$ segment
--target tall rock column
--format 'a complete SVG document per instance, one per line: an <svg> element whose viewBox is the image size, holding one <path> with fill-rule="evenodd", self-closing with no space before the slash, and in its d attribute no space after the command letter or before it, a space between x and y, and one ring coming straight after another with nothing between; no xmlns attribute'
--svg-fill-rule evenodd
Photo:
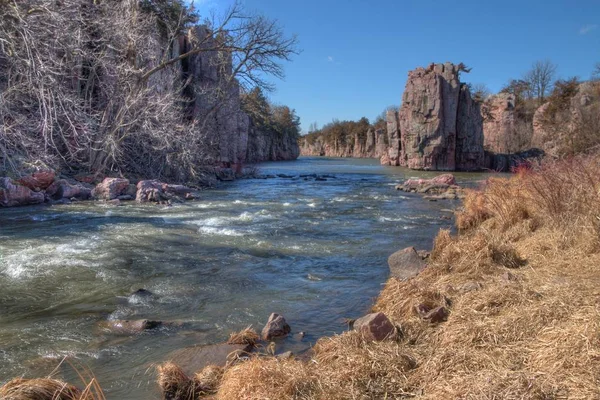
<svg viewBox="0 0 600 400"><path fill-rule="evenodd" d="M457 117L460 89L460 83L458 77L458 67L449 62L444 64L432 64L426 68L418 68L409 72L408 78L399 115L399 122L403 145L401 159L406 160L406 166L412 169L433 170L456 170L456 137Z"/></svg>
<svg viewBox="0 0 600 400"><path fill-rule="evenodd" d="M390 110L386 112L387 134L388 139L387 162L388 165L397 166L404 165L402 158L402 152L401 135L397 111Z"/></svg>
<svg viewBox="0 0 600 400"><path fill-rule="evenodd" d="M465 85L461 85L457 117L456 156L456 169L463 171L472 171L481 169L485 162L484 145L483 118L481 112L481 104L471 98L469 88Z"/></svg>

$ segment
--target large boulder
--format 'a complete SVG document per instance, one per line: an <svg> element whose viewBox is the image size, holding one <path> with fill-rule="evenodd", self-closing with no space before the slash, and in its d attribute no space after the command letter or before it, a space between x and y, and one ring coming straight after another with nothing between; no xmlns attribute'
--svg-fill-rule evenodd
<svg viewBox="0 0 600 400"><path fill-rule="evenodd" d="M54 182L56 175L55 171L49 170L41 170L33 173L29 175L21 177L17 182L18 184L26 187L37 192L42 191L46 189Z"/></svg>
<svg viewBox="0 0 600 400"><path fill-rule="evenodd" d="M187 199L193 199L192 189L182 185L167 184L156 180L145 180L138 182L137 186L136 201L140 203L153 202L159 202L172 200L183 201Z"/></svg>
<svg viewBox="0 0 600 400"><path fill-rule="evenodd" d="M27 187L15 183L10 178L4 177L6 178L0 178L0 206L7 207L19 206L43 203L45 199L43 192L36 192Z"/></svg>
<svg viewBox="0 0 600 400"><path fill-rule="evenodd" d="M82 183L77 182L73 184L65 179L60 180L56 181L46 189L46 193L51 199L55 200L68 199L75 198L81 200L86 200L91 197L92 189Z"/></svg>
<svg viewBox="0 0 600 400"><path fill-rule="evenodd" d="M92 195L94 198L106 200L111 200L115 199L121 195L124 195L128 188L129 184L129 180L122 178L106 178L96 186L92 193Z"/></svg>
<svg viewBox="0 0 600 400"><path fill-rule="evenodd" d="M388 263L390 271L390 276L400 279L409 279L419 274L427 265L423 260L414 247L409 247L392 254L388 259Z"/></svg>
<svg viewBox="0 0 600 400"><path fill-rule="evenodd" d="M267 323L263 329L261 335L263 340L270 340L274 338L283 337L290 333L291 329L283 316L275 313L272 313L269 318Z"/></svg>
<svg viewBox="0 0 600 400"><path fill-rule="evenodd" d="M372 341L381 341L395 337L396 331L394 326L384 313L379 312L375 313L369 314L354 321L353 328L358 332L366 339Z"/></svg>
<svg viewBox="0 0 600 400"><path fill-rule="evenodd" d="M456 169L456 156L457 116L460 92L459 67L451 63L433 64L426 68L418 68L409 72L399 114L399 123L402 140L402 164L412 169L431 170L447 170L452 171Z"/></svg>

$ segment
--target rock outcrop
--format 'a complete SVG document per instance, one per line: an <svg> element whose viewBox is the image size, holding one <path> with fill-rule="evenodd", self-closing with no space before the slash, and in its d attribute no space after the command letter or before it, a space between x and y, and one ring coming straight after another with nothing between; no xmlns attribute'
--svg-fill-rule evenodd
<svg viewBox="0 0 600 400"><path fill-rule="evenodd" d="M182 65L184 79L190 77L193 83L189 86L192 91L191 114L194 119L202 122L199 128L212 134L211 161L216 165L236 168L240 165L265 161L294 160L300 155L297 137L286 133L282 135L269 131L261 131L256 128L248 115L242 111L239 82L231 78L232 54L220 54L209 49L216 47L214 42L217 40L206 26L195 26L196 35L207 49L190 57ZM183 54L192 48L185 35L179 39L179 52ZM218 68L222 63L217 59L228 56L227 68ZM225 91L223 82L229 82Z"/></svg>
<svg viewBox="0 0 600 400"><path fill-rule="evenodd" d="M501 93L490 97L485 101L482 107L482 113L484 117L484 146L487 151L495 153L507 154L517 151L516 147L519 139L515 137L517 134L516 126L515 95L507 93Z"/></svg>
<svg viewBox="0 0 600 400"><path fill-rule="evenodd" d="M191 199L193 200L192 189L182 185L167 184L156 180L146 180L138 182L137 186L136 201L139 203L145 203L152 202L157 203L173 201L181 201Z"/></svg>
<svg viewBox="0 0 600 400"><path fill-rule="evenodd" d="M586 149L586 142L592 142L591 137L597 136L600 125L600 82L586 82L578 85L574 95L569 99L564 100L563 104L546 103L536 110L533 120L533 135L531 139L532 146L540 149L550 156L557 157L564 153L575 153Z"/></svg>
<svg viewBox="0 0 600 400"><path fill-rule="evenodd" d="M356 157L379 157L382 165L399 166L422 170L458 170L473 171L485 168L483 117L480 103L472 98L468 87L460 82L459 73L463 65L446 64L432 64L425 68L420 68L410 71L399 110L387 110L385 117L385 129L369 129L364 139L356 136L350 140L347 135L344 141L337 136L333 139L314 135L301 139L301 154L313 156Z"/></svg>
<svg viewBox="0 0 600 400"><path fill-rule="evenodd" d="M458 106L460 94L460 82L458 78L458 67L450 63L443 64L432 64L426 68L418 68L409 72L399 116L402 141L402 164L412 169L431 170L445 170L452 171L456 169L456 137Z"/></svg>

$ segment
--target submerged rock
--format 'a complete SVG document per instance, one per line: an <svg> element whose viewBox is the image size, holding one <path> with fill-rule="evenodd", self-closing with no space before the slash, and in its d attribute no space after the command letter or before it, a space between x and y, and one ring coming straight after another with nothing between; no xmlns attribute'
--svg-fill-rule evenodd
<svg viewBox="0 0 600 400"><path fill-rule="evenodd" d="M362 335L366 339L372 341L380 341L395 337L396 330L394 326L384 313L379 312L375 313L369 314L354 321L354 329Z"/></svg>
<svg viewBox="0 0 600 400"><path fill-rule="evenodd" d="M223 343L214 345L194 346L185 348L172 352L167 359L181 367L186 374L191 376L207 366L212 365L223 367L235 361L241 357L246 356L251 352L253 346L246 344L233 344Z"/></svg>
<svg viewBox="0 0 600 400"><path fill-rule="evenodd" d="M287 323L284 317L276 313L272 313L269 318L267 323L262 331L262 336L263 340L270 340L274 338L281 337L285 336L291 332L291 328Z"/></svg>
<svg viewBox="0 0 600 400"><path fill-rule="evenodd" d="M128 335L137 334L141 333L145 331L155 329L163 325L161 321L156 321L143 319L141 320L121 320L105 321L100 323L100 327L106 331L112 334Z"/></svg>
<svg viewBox="0 0 600 400"><path fill-rule="evenodd" d="M36 192L27 187L15 183L9 178L0 178L0 206L7 207L19 206L43 203L45 198L43 192Z"/></svg>
<svg viewBox="0 0 600 400"><path fill-rule="evenodd" d="M388 263L390 271L390 276L403 280L411 278L419 274L427 265L423 260L414 247L409 247L392 254L388 259Z"/></svg>

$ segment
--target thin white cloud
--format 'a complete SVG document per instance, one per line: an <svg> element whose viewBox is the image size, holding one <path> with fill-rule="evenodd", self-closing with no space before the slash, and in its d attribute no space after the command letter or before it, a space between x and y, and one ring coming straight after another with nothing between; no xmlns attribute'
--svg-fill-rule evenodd
<svg viewBox="0 0 600 400"><path fill-rule="evenodd" d="M581 35L585 35L597 29L599 25L595 24L589 24L580 28L579 32Z"/></svg>
<svg viewBox="0 0 600 400"><path fill-rule="evenodd" d="M333 56L328 56L327 59L327 61L331 63L335 61Z"/></svg>

